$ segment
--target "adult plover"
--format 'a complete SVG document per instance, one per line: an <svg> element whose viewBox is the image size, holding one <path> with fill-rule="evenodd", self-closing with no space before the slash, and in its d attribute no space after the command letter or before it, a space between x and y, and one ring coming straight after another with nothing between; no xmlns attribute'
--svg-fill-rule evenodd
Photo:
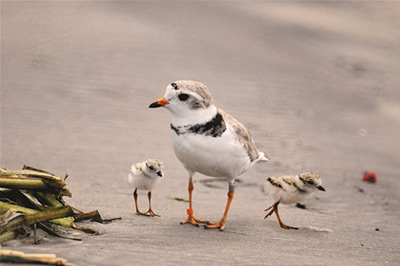
<svg viewBox="0 0 400 266"><path fill-rule="evenodd" d="M279 203L287 204L291 204L301 202L309 198L311 194L317 190L325 191L321 184L322 184L320 177L316 174L309 172L294 176L269 177L265 180L264 187L264 191L275 200L274 204L264 211L272 210L264 217L266 218L271 215L275 212L281 227L287 229L298 229L298 227L294 227L286 225L281 221L278 211L278 207Z"/></svg>
<svg viewBox="0 0 400 266"><path fill-rule="evenodd" d="M128 181L133 185L134 189L133 196L135 201L136 213L140 215L153 216L161 216L154 213L151 207L151 190L160 182L163 177L163 173L162 171L163 167L163 163L155 159L149 159L147 161L131 165L131 172L128 177ZM149 209L147 212L143 213L139 211L138 206L137 200L138 196L137 194L137 190L143 190L148 191Z"/></svg>
<svg viewBox="0 0 400 266"><path fill-rule="evenodd" d="M207 223L204 228L224 230L227 216L234 194L236 178L251 167L256 162L269 160L263 153L258 151L249 132L243 125L230 115L215 106L211 95L207 87L200 82L185 80L180 80L172 83L167 86L164 97L149 105L150 108L164 107L172 113L172 120L170 125L174 150L177 157L189 173L189 183L188 187L189 197L189 206L187 210L188 218L180 223L182 224L190 223L196 226L200 223ZM195 172L214 177L224 177L229 184L228 200L223 217L217 224L194 218L192 206L193 176Z"/></svg>

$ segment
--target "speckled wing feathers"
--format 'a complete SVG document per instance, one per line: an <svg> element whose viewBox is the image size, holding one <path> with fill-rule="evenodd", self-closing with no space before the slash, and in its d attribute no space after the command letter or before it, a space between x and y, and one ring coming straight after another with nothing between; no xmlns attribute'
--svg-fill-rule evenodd
<svg viewBox="0 0 400 266"><path fill-rule="evenodd" d="M270 177L268 178L267 179L267 180L270 184L279 188L282 188L282 186L277 180L275 177Z"/></svg>
<svg viewBox="0 0 400 266"><path fill-rule="evenodd" d="M237 120L233 117L221 109L218 109L218 113L220 113L225 121L227 123L231 125L237 134L238 141L243 145L246 150L248 155L250 157L251 163L259 158L260 154L255 145L252 137L248 130Z"/></svg>

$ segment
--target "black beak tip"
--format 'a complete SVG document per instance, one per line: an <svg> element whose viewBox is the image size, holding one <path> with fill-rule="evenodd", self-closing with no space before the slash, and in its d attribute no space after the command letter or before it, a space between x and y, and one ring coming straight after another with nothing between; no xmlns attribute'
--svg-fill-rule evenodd
<svg viewBox="0 0 400 266"><path fill-rule="evenodd" d="M325 188L321 186L320 186L316 188L320 189L318 190L325 191Z"/></svg>
<svg viewBox="0 0 400 266"><path fill-rule="evenodd" d="M150 108L157 108L162 106L157 102L154 102L150 104L149 107Z"/></svg>
<svg viewBox="0 0 400 266"><path fill-rule="evenodd" d="M157 175L161 177L162 177L162 173L160 172L161 171L157 172Z"/></svg>

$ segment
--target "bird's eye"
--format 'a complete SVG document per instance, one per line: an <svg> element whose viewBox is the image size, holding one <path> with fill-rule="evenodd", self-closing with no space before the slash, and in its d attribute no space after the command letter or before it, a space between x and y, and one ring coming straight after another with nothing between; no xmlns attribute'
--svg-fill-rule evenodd
<svg viewBox="0 0 400 266"><path fill-rule="evenodd" d="M179 94L178 97L181 101L186 101L189 97L189 95L187 94Z"/></svg>
<svg viewBox="0 0 400 266"><path fill-rule="evenodd" d="M149 168L152 172L153 171L155 170L153 166L150 165Z"/></svg>
<svg viewBox="0 0 400 266"><path fill-rule="evenodd" d="M305 182L307 182L307 184L312 185L314 185L314 181L313 180L309 180Z"/></svg>

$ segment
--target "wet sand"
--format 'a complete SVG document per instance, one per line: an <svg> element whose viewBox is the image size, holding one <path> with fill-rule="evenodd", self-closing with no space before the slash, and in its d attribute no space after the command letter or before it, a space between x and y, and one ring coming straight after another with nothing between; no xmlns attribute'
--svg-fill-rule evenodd
<svg viewBox="0 0 400 266"><path fill-rule="evenodd" d="M38 246L31 243L33 239L10 241L3 248L36 253L54 253L77 265L170 265L183 264L258 265L395 265L399 264L400 177L399 173L400 85L400 2L267 3L255 2L62 2L7 2L1 1L1 167L20 169L25 163L60 175L69 174L68 185L74 196L66 202L85 211L98 209L104 218L119 217L123 219L106 225L85 223L101 232L98 236L83 236L82 242L45 237ZM166 85L178 79L200 80L209 87L217 105L234 116L250 129L258 148L270 157L272 161L256 165L239 178L225 232L208 230L178 223L186 217L187 203L172 200L168 197L187 198L187 173L175 157L170 140L170 113L161 109L148 109L148 105L163 96ZM281 217L286 224L301 227L298 231L281 229L274 215L264 221L264 209L274 202L261 191L266 177L303 173L310 170L321 175L326 192L317 192L306 202L307 210L289 206L280 206ZM163 216L159 218L137 216L134 212L132 191L127 182L130 164L156 157L165 163L166 179L153 192L153 210ZM197 217L217 221L221 218L226 203L227 183L206 176L195 175L194 208ZM376 171L378 178L377 184L361 182L363 171ZM140 208L147 209L147 195L139 193Z"/></svg>

